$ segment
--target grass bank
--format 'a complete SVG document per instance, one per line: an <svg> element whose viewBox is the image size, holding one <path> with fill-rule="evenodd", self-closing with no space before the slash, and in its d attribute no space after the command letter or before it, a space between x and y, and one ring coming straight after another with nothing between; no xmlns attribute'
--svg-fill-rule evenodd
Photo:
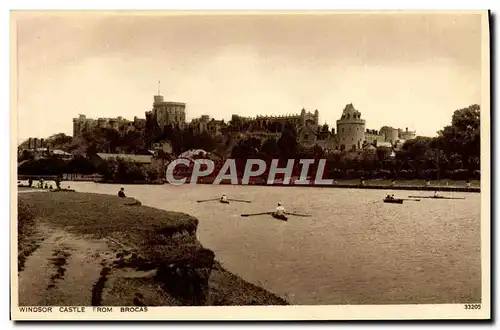
<svg viewBox="0 0 500 330"><path fill-rule="evenodd" d="M29 262L32 258L33 269L45 264L43 260L35 264L35 259L43 259L45 255L57 256L58 274L48 288L53 292L57 292L57 283L64 287L64 274L72 275L71 286L90 286L84 283L93 277L91 288L78 290L92 293L91 297L82 295L81 299L69 299L67 293L65 298L83 305L141 305L158 306L181 305L287 305L286 301L271 293L247 282L226 270L217 262L212 251L203 247L195 236L199 220L185 213L170 212L140 205L136 199L106 195L60 191L47 193L29 192L18 194L19 202L18 226L19 230L19 271L30 273ZM46 289L40 288L35 295L47 296ZM52 294L50 301L54 304L60 303ZM40 298L37 302L48 300ZM80 275L86 272L91 275ZM37 249L43 251L37 254Z"/></svg>

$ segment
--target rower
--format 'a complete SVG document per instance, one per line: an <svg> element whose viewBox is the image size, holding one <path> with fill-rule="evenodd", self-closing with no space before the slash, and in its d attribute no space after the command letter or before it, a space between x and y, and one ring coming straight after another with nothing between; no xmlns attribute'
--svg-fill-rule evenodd
<svg viewBox="0 0 500 330"><path fill-rule="evenodd" d="M126 197L125 193L124 192L124 188L122 187L118 193L118 196L121 197Z"/></svg>
<svg viewBox="0 0 500 330"><path fill-rule="evenodd" d="M221 202L227 202L227 198L225 194L222 194L221 198L220 199Z"/></svg>
<svg viewBox="0 0 500 330"><path fill-rule="evenodd" d="M276 209L276 215L280 216L285 214L285 208L281 205L282 204L278 202L278 205Z"/></svg>

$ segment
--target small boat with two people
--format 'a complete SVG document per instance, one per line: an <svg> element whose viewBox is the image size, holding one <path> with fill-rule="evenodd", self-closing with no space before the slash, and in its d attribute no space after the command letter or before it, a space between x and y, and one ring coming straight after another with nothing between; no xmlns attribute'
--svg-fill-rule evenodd
<svg viewBox="0 0 500 330"><path fill-rule="evenodd" d="M403 203L403 199L394 198L394 195L388 195L384 198L383 202L386 203L404 204Z"/></svg>

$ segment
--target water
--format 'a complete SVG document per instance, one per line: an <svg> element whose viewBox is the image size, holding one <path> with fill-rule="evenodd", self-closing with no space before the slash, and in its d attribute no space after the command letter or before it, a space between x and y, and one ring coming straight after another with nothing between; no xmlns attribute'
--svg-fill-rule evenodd
<svg viewBox="0 0 500 330"><path fill-rule="evenodd" d="M374 190L322 188L299 188L201 185L193 186L151 185L124 185L126 194L140 200L144 205L191 214L199 219L198 237L204 246L213 250L224 266L245 279L288 299L292 304L362 304L479 302L481 294L480 241L480 193L447 193L447 196L466 197L466 200L443 200L423 199L419 202L405 201L403 205L382 203L382 198L392 191ZM309 213L312 217L290 217L288 222L278 221L269 216L240 217L240 213L251 213L273 211L278 201L282 202L288 212ZM78 191L116 194L121 186L81 182L65 182ZM232 203L227 205L216 202L196 203L200 200L220 197L223 192L230 198L251 200L252 203ZM411 195L430 195L430 192L394 191L396 198Z"/></svg>

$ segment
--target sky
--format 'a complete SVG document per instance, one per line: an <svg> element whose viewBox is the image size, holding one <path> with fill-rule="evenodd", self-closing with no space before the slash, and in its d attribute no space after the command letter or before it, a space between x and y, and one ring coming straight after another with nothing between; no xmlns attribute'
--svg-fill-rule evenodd
<svg viewBox="0 0 500 330"><path fill-rule="evenodd" d="M232 113L246 116L291 114L319 109L320 124L326 123L334 128L346 104L352 103L366 121L366 128L377 129L385 125L416 130L418 135L433 136L444 126L450 124L453 111L481 101L481 16L472 14L347 14L188 15L109 13L18 13L17 20L17 92L18 142L33 137L47 137L56 133L72 134L72 118L84 113L88 117L145 117L145 112L150 110L160 81L160 93L167 101L185 102L188 120L205 114L217 119L230 120Z"/></svg>

